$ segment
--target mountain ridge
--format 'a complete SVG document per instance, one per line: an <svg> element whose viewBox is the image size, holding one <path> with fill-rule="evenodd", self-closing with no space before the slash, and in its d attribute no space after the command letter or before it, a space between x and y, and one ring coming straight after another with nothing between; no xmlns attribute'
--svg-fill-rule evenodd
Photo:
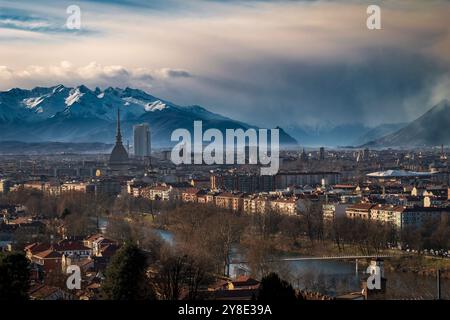
<svg viewBox="0 0 450 320"><path fill-rule="evenodd" d="M392 133L375 140L369 142L363 145L363 147L373 147L377 148L396 147L413 147L434 146L443 144L446 145L450 144L450 102L448 99L444 99L431 108L422 115L402 128Z"/></svg>
<svg viewBox="0 0 450 320"><path fill-rule="evenodd" d="M121 118L124 141L132 138L132 126L139 123L148 122L152 132L152 145L158 147L167 147L173 144L170 140L171 133L178 128L185 128L192 132L194 120L202 120L204 129L216 128L223 132L227 129L246 129L258 127L211 112L200 105L180 106L164 99L160 99L142 90L128 87L123 89L110 87L103 90L97 87L92 90L83 85L75 87L66 87L62 85L48 87L36 87L32 89L13 88L7 91L0 92L0 129L2 133L0 141L15 140L26 142L42 142L46 141L61 142L96 142L109 143L114 141L117 107L121 109ZM281 129L280 134L280 145L296 145L297 141Z"/></svg>

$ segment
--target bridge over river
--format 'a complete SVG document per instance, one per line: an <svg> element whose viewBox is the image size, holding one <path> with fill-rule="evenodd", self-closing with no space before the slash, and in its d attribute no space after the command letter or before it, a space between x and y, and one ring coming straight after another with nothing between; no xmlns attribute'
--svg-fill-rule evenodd
<svg viewBox="0 0 450 320"><path fill-rule="evenodd" d="M392 255L342 255L320 256L296 257L289 257L277 258L266 261L269 262L283 262L300 261L323 260L355 260L355 270L358 274L358 260L369 259L386 259L390 258L399 257L399 255L390 254ZM229 265L237 265L244 269L248 269L245 267L249 262L233 259Z"/></svg>

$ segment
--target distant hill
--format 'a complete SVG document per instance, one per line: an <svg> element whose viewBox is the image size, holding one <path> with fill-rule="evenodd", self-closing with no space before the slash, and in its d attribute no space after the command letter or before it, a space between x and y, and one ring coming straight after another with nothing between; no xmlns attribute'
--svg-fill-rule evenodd
<svg viewBox="0 0 450 320"><path fill-rule="evenodd" d="M393 123L391 124L382 124L373 128L366 132L355 140L352 144L355 145L362 145L366 143L370 142L383 137L389 134L393 133L406 126L409 123Z"/></svg>
<svg viewBox="0 0 450 320"><path fill-rule="evenodd" d="M115 139L116 116L118 107L121 111L122 133L125 145L128 139L132 144L132 127L136 124L146 122L150 124L153 147L167 147L176 143L170 141L171 134L175 129L184 128L192 132L194 120L202 120L204 130L215 127L224 133L226 129L239 129L258 128L252 125L225 117L209 111L201 106L180 106L153 96L141 90L130 88L112 88L91 90L83 85L73 88L58 85L53 87L37 87L31 90L16 88L0 93L0 141L45 142L92 142L113 143ZM297 145L297 141L281 129L280 134L280 144L284 146Z"/></svg>
<svg viewBox="0 0 450 320"><path fill-rule="evenodd" d="M450 145L450 101L445 99L433 107L420 117L399 130L380 138L365 144L364 146L376 148L393 147L412 147L444 145Z"/></svg>
<svg viewBox="0 0 450 320"><path fill-rule="evenodd" d="M327 123L318 127L305 125L303 126L292 126L286 127L286 131L296 139L301 146L335 146L352 145L356 138L370 131L372 128L359 123L343 124L335 126L330 123Z"/></svg>

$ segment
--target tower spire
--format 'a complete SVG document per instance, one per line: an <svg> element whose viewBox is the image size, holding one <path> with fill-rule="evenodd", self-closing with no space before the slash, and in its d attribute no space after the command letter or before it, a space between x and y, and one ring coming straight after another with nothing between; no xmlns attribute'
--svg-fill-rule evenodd
<svg viewBox="0 0 450 320"><path fill-rule="evenodd" d="M117 119L116 136L116 143L122 143L122 139L120 125L120 110L118 107L117 112Z"/></svg>

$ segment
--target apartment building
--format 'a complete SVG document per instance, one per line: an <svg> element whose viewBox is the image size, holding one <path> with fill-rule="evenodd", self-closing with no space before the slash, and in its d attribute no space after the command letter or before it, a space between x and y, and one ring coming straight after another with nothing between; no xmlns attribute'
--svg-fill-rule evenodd
<svg viewBox="0 0 450 320"><path fill-rule="evenodd" d="M348 218L355 218L366 219L366 220L370 219L370 211L373 206L374 208L374 204L368 203L358 203L360 204L356 204L350 205L348 206L345 211Z"/></svg>

